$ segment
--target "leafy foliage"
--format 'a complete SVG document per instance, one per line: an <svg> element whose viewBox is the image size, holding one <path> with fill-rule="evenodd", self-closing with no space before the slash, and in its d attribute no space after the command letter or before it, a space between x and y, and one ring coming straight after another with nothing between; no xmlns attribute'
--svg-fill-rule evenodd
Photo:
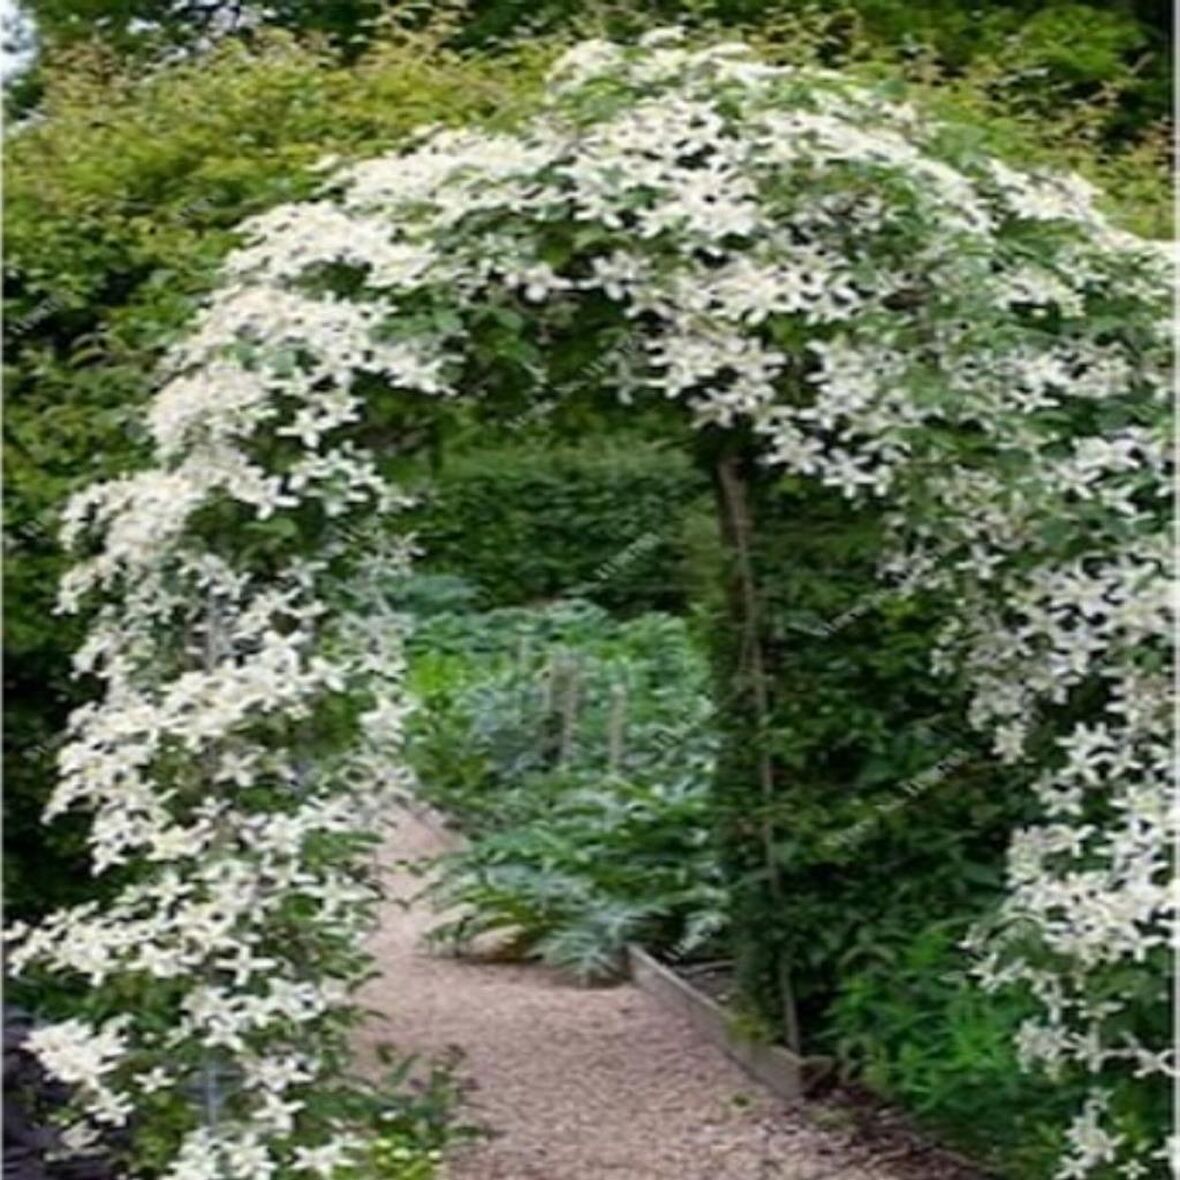
<svg viewBox="0 0 1180 1180"><path fill-rule="evenodd" d="M684 523L686 509L708 489L682 452L636 440L612 438L597 446L512 445L445 458L423 491L425 505L413 518L424 553L423 567L458 574L478 586L482 604L488 607L516 605L559 597L579 596L614 610L682 610L686 607Z"/></svg>
<svg viewBox="0 0 1180 1180"><path fill-rule="evenodd" d="M440 929L440 938L465 942L487 931L509 931L516 948L590 979L616 974L625 943L639 938L657 947L691 949L715 933L720 921L719 880L709 837L709 787L713 744L705 665L679 620L651 613L620 623L589 603L563 602L547 608L432 617L419 623L411 644L411 682L422 704L408 746L423 797L458 819L469 845L446 860L437 900L465 908L462 916Z"/></svg>
<svg viewBox="0 0 1180 1180"><path fill-rule="evenodd" d="M43 116L6 139L5 265L6 509L5 814L11 841L4 874L9 912L28 916L70 899L87 888L75 824L51 832L38 824L65 715L87 692L70 681L68 655L81 641L75 622L53 616L54 588L65 565L55 538L59 510L68 495L91 479L135 468L144 452L140 407L151 389L159 357L211 286L218 262L237 239L233 228L243 217L286 199L310 194L320 182L315 164L329 154L345 157L396 142L419 123L506 116L527 99L537 68L524 56L498 63L466 61L421 37L386 43L355 69L343 69L329 54L271 34L249 48L230 41L196 62L176 65L144 81L102 49L76 49L47 73Z"/></svg>
<svg viewBox="0 0 1180 1180"><path fill-rule="evenodd" d="M1062 1148L1061 1127L1083 1098L1084 1089L1076 1084L1029 1075L1020 1066L1014 1044L1021 1022L1035 1014L1034 1006L1011 995L985 995L965 972L959 943L967 929L961 918L951 918L915 928L893 946L848 974L832 1007L824 1040L849 1067L859 1070L867 1085L913 1112L920 1122L1008 1178L1033 1180L1051 1173Z"/></svg>
<svg viewBox="0 0 1180 1180"><path fill-rule="evenodd" d="M824 27L829 55L854 46L880 53L927 54L944 69L960 73L973 67L1003 65L1009 89L1048 108L1057 101L1077 103L1114 90L1120 96L1112 126L1123 132L1167 115L1171 22L1169 8L1157 0L1122 0L1110 5L1091 0L1054 0L1046 4L1015 0L983 6L964 0L936 0L916 6L896 0L820 0L802 11L811 26ZM613 36L628 36L660 22L696 23L740 29L745 36L776 35L800 21L800 6L785 0L661 0L652 6L595 4L568 0L473 0L469 3L396 6L391 12L375 0L277 0L266 5L216 0L26 0L50 46L90 39L97 32L127 54L155 53L172 44L194 46L227 36L253 37L261 24L324 36L344 58L354 58L380 37L393 18L402 26L444 20L455 43L486 50L542 32L571 38L601 29Z"/></svg>
<svg viewBox="0 0 1180 1180"><path fill-rule="evenodd" d="M370 1147L370 1163L353 1168L357 1180L444 1180L442 1159L448 1147L475 1134L475 1129L457 1121L456 1114L463 1088L458 1072L461 1067L461 1050L445 1058L422 1064L414 1055L396 1061L388 1050L382 1050L382 1056L389 1068L381 1087L382 1100L377 1104Z"/></svg>
<svg viewBox="0 0 1180 1180"><path fill-rule="evenodd" d="M1169 201L1172 127L1168 102L1171 46L1170 36L1139 38L1128 30L1125 16L1105 6L1101 13L1065 3L1028 12L1021 29L1002 32L1006 17L1020 19L1013 7L974 8L960 27L965 38L958 53L949 50L929 26L918 36L881 40L870 34L864 10L836 9L823 16L783 10L749 26L748 35L768 59L805 66L817 60L885 86L893 94L959 123L971 142L1004 158L1054 168L1069 167L1101 186L1110 211L1139 233L1154 237L1172 237L1175 223ZM1063 31L1079 20L1094 38L1070 36ZM1121 61L1110 49L1119 43L1136 56L1134 61ZM992 21L993 41L979 26ZM1131 45L1153 48L1141 58Z"/></svg>
<svg viewBox="0 0 1180 1180"><path fill-rule="evenodd" d="M909 939L912 931L948 914L983 913L999 894L1008 834L1029 812L1028 798L1010 773L1007 786L979 738L962 723L963 702L953 682L932 678L928 653L947 605L933 597L882 586L875 567L882 542L881 517L871 509L852 508L838 494L810 489L797 480L750 475L757 531L753 563L760 594L762 644L771 691L766 731L759 733L750 716L741 627L718 617L713 630L725 740L718 773L717 796L735 884L735 949L743 980L767 1019L774 1019L780 1004L775 963L784 955L792 966L804 1029L825 1027L826 1009L845 975ZM779 895L769 887L766 859L748 833L762 825L770 836ZM757 762L761 750L773 761L774 793L768 800L760 789Z"/></svg>
<svg viewBox="0 0 1180 1180"><path fill-rule="evenodd" d="M365 1114L373 1121L369 1163L364 1168L340 1172L358 1180L435 1180L445 1147L474 1133L454 1117L462 1089L458 1081L459 1056L453 1056L422 1064L414 1056L397 1059L388 1046L378 1046L378 1056L387 1068L382 1080L367 1087L372 1101ZM111 1157L116 1149L126 1149L127 1132L118 1130L102 1137L84 1155L75 1155L66 1163L53 1159L64 1147L53 1123L70 1098L70 1088L50 1078L24 1045L36 1023L25 1011L6 1004L4 1014L4 1072L5 1100L4 1171L11 1180L45 1180L59 1176L74 1180L113 1180L117 1173Z"/></svg>

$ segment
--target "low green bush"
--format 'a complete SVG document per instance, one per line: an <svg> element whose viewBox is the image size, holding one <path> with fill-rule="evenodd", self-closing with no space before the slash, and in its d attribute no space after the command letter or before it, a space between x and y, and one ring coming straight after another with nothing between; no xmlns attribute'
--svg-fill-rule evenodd
<svg viewBox="0 0 1180 1180"><path fill-rule="evenodd" d="M1052 1173L1061 1154L1063 1128L1084 1099L1085 1085L1026 1073L1020 1066L1014 1041L1021 1022L1036 1015L1036 1006L1011 993L986 995L966 973L959 941L967 933L963 921L951 919L916 930L908 942L884 954L874 963L846 976L832 1008L826 1042L872 1089L911 1111L921 1124L1010 1180L1038 1180Z"/></svg>
<svg viewBox="0 0 1180 1180"><path fill-rule="evenodd" d="M387 1045L378 1047L378 1057L387 1067L386 1075L372 1088L379 1099L373 1108L371 1128L363 1161L342 1170L338 1180L445 1180L444 1156L448 1148L478 1134L478 1130L459 1120L458 1109L462 1098L461 1051L453 1051L448 1055L423 1064L414 1054L397 1059Z"/></svg>
<svg viewBox="0 0 1180 1180"><path fill-rule="evenodd" d="M714 864L703 844L708 824L707 795L689 780L667 785L627 778L593 780L585 774L548 775L542 785L524 780L517 789L529 795L514 826L475 838L468 848L445 859L435 897L443 907L461 906L464 914L436 929L438 941L466 943L478 935L497 930L510 934L513 947L587 980L617 977L623 969L622 952L630 940L658 948L683 952L702 946L721 924L719 879Z"/></svg>

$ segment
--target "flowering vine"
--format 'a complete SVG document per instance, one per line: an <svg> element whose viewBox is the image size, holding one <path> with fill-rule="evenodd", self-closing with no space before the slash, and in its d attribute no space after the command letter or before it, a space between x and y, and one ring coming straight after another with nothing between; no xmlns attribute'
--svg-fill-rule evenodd
<svg viewBox="0 0 1180 1180"><path fill-rule="evenodd" d="M177 1180L345 1175L363 1146L337 1082L375 894L364 865L374 819L407 777L398 753L405 700L389 627L364 627L334 599L350 558L349 521L394 513L406 502L389 478L391 451L371 444L372 425L405 398L531 399L587 394L680 403L696 424L752 429L770 464L891 507L893 542L884 567L952 588L962 609L941 639L935 666L963 670L972 689L971 721L994 735L996 758L1034 763L1043 819L1013 837L1009 896L995 929L978 934L980 970L987 986L1026 985L1043 1004L1019 1042L1027 1063L1091 1071L1095 1088L1070 1130L1060 1177L1159 1172L1163 1156L1111 1094L1109 1079L1169 1072L1161 972L1172 912L1167 849L1175 818L1168 792L1166 463L1168 260L1158 246L1115 229L1079 178L1019 171L979 151L973 137L834 73L767 66L735 43L694 50L663 30L632 48L587 41L557 61L544 111L513 134L431 129L407 150L355 165L329 178L319 200L278 208L248 223L218 292L175 352L150 412L156 466L82 493L68 509L65 536L82 554L62 586L63 609L98 603L77 669L103 681L102 698L75 713L49 813L88 808L96 874L121 866L130 879L111 903L63 911L17 936L11 968L57 972L91 987L84 1014L40 1030L31 1040L47 1069L80 1088L72 1143L131 1118L152 1148L132 1165Z"/></svg>

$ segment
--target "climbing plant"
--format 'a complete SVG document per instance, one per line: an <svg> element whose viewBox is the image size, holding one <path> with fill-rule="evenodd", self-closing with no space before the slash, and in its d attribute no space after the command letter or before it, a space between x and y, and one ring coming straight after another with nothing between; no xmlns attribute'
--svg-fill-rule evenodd
<svg viewBox="0 0 1180 1180"><path fill-rule="evenodd" d="M372 629L333 598L359 548L345 531L351 518L395 515L406 499L386 476L400 441L388 425L406 399L471 398L518 413L521 403L582 396L656 406L697 426L729 507L726 534L739 559L750 541L740 488L752 448L767 467L888 509L882 576L953 596L957 611L937 639L932 673L955 666L969 682L968 722L990 735L995 759L1033 763L1039 818L1013 835L1003 919L977 939L984 983L1030 990L1042 1011L1020 1031L1024 1061L1092 1075L1092 1092L1069 1129L1061 1176L1162 1173L1161 1149L1143 1115L1169 1067L1162 968L1168 919L1165 570L1166 260L1159 249L1113 227L1077 178L1027 173L979 152L978 138L831 73L770 67L731 43L694 50L662 31L633 48L588 41L557 63L545 111L513 133L428 131L413 148L341 170L315 199L254 219L149 410L155 466L84 491L67 511L66 535L81 557L62 585L62 608L95 612L77 667L103 680L102 698L75 713L51 812L89 807L95 872L126 863L135 878L111 903L62 911L17 936L11 968L79 976L91 985L85 1007L30 1038L47 1069L81 1088L75 1142L104 1125L135 1121L129 1174L197 1178L344 1175L362 1147L354 1111L337 1088L351 987L365 970L356 942L372 907L362 868L375 814L400 772L397 751L404 700L397 653L371 651ZM738 689L761 737L765 686L757 601L747 577L734 599L748 649ZM775 791L773 755L758 758L756 789Z"/></svg>
<svg viewBox="0 0 1180 1180"><path fill-rule="evenodd" d="M68 562L54 539L56 518L70 493L142 463L149 447L142 418L162 352L183 330L235 240L233 229L248 215L315 193L318 160L355 158L389 148L425 121L472 123L526 109L542 78L532 50L491 61L462 59L443 51L431 33L392 37L368 52L364 66L349 70L323 51L259 29L248 48L234 42L156 70L124 64L96 46L75 48L46 74L43 116L21 122L5 140L4 268L5 624L5 893L8 912L26 919L83 896L86 877L76 822L39 830L37 817L47 798L60 729L87 689L69 679L69 655L81 640L80 621L53 617L54 587Z"/></svg>

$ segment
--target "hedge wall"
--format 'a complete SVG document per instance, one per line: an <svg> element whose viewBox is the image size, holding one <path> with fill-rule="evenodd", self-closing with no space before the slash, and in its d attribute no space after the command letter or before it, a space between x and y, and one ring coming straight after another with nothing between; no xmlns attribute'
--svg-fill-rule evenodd
<svg viewBox="0 0 1180 1180"><path fill-rule="evenodd" d="M899 0L814 0L805 6L794 0L653 0L643 5L586 0L484 0L386 8L377 0L249 0L238 7L250 17L241 23L244 37L258 20L325 37L347 61L357 58L393 19L405 24L427 20L453 28L453 43L489 51L509 39L554 32L573 37L600 25L617 37L654 24L691 23L736 27L744 37L765 30L774 37L791 36L801 16L826 26L825 47L830 55L852 47L912 56L925 46L945 68L957 72L981 64L1007 70L1009 93L1045 106L1089 100L1101 94L1117 98L1107 118L1111 132L1126 134L1168 114L1170 105L1172 7L1161 0L992 0L927 0L919 5ZM209 34L208 13L218 6L179 5L170 0L25 0L21 6L36 16L42 40L51 47L87 39L98 29L125 54L147 55L171 43L191 44ZM36 100L37 77L24 81L24 102Z"/></svg>
<svg viewBox="0 0 1180 1180"><path fill-rule="evenodd" d="M460 575L478 587L485 608L519 605L566 596L584 597L614 611L685 610L689 596L686 527L690 515L711 512L707 483L682 452L640 440L624 438L591 446L520 444L449 458L431 480L418 486L424 500L414 523L424 552L423 570Z"/></svg>

